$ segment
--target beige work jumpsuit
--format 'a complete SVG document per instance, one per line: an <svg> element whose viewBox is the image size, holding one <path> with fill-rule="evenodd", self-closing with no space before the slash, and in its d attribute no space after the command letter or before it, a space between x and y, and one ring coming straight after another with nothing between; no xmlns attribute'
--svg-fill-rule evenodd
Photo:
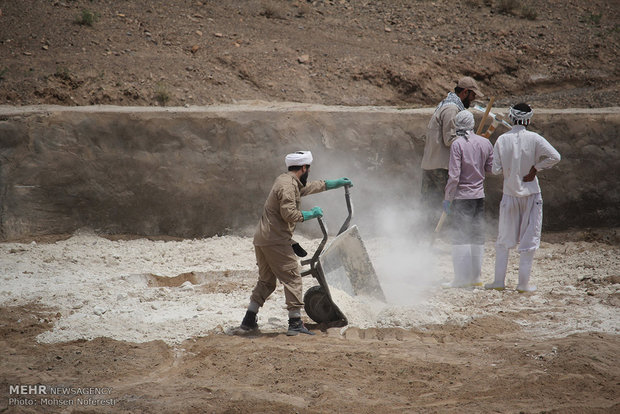
<svg viewBox="0 0 620 414"><path fill-rule="evenodd" d="M300 197L324 191L326 190L324 180L308 182L304 187L293 172L286 172L277 177L265 203L263 213L254 236L254 244L256 257L259 270L259 278L250 299L262 306L267 298L276 289L276 280L280 281L284 288L286 305L288 310L300 309L303 305L302 282L299 268L298 259L291 247L293 243L292 236L297 222L303 222L303 216L300 209Z"/></svg>

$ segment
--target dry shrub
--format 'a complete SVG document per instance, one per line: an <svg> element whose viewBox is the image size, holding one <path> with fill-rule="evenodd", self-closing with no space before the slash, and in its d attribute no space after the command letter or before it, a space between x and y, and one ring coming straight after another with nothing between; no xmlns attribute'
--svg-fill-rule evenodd
<svg viewBox="0 0 620 414"><path fill-rule="evenodd" d="M283 10L286 6L280 2L273 0L262 1L262 10L259 14L267 18L276 19L284 19L286 15L286 10Z"/></svg>
<svg viewBox="0 0 620 414"><path fill-rule="evenodd" d="M517 3L513 0L499 0L497 5L497 9L500 13L509 14L515 14L515 11L517 7Z"/></svg>
<svg viewBox="0 0 620 414"><path fill-rule="evenodd" d="M521 16L526 19L531 20L536 20L538 16L536 10L533 6L529 5L524 5L521 9Z"/></svg>
<svg viewBox="0 0 620 414"><path fill-rule="evenodd" d="M162 83L158 83L156 86L155 91L155 99L162 105L166 105L166 104L170 99L170 94L167 87Z"/></svg>
<svg viewBox="0 0 620 414"><path fill-rule="evenodd" d="M309 5L305 3L302 3L297 5L298 10L297 11L295 15L295 17L302 18L309 14L311 10L311 9Z"/></svg>
<svg viewBox="0 0 620 414"><path fill-rule="evenodd" d="M468 6L474 8L476 8L482 5L482 0L465 0L464 3Z"/></svg>
<svg viewBox="0 0 620 414"><path fill-rule="evenodd" d="M85 9L82 11L81 15L76 18L75 23L80 25L92 27L96 21L97 22L100 18L100 13Z"/></svg>

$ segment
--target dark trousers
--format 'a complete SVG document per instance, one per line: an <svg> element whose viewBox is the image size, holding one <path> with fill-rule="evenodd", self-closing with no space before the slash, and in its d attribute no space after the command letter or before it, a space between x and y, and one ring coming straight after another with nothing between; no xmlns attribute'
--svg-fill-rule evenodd
<svg viewBox="0 0 620 414"><path fill-rule="evenodd" d="M449 177L447 169L436 169L432 170L422 170L422 186L421 190L422 202L424 209L424 214L426 217L424 228L429 234L433 232L438 222L442 212L442 202L444 199L445 188Z"/></svg>
<svg viewBox="0 0 620 414"><path fill-rule="evenodd" d="M457 245L473 244L480 245L484 244L485 240L484 215L484 198L478 199L455 199L451 205L450 222L452 240L452 244Z"/></svg>

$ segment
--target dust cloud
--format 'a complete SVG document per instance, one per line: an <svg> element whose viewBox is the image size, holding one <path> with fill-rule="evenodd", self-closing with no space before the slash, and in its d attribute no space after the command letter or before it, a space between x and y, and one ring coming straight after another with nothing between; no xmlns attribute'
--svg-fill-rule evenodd
<svg viewBox="0 0 620 414"><path fill-rule="evenodd" d="M437 282L435 251L432 247L428 231L427 217L421 206L420 200L403 194L419 194L419 191L412 191L411 187L419 188L419 175L421 171L417 168L407 168L398 176L386 175L381 168L382 160L359 160L347 157L332 161L329 153L318 152L315 156L316 164L312 172L314 179L348 177L353 181L354 186L350 190L350 197L353 208L353 217L350 225L357 225L361 235L366 244L371 243L374 254L373 263L389 304L396 305L415 305L423 303L430 295L428 288ZM331 191L303 198L301 203L324 205L325 219L331 232L330 238L334 237L346 217L346 207L343 189L336 189ZM305 231L313 222L302 224L301 232ZM324 158L328 158L328 162L320 162Z"/></svg>

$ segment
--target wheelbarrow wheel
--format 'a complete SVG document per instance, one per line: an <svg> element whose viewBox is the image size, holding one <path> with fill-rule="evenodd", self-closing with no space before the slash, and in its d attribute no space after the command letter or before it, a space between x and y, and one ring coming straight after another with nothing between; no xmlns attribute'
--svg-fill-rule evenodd
<svg viewBox="0 0 620 414"><path fill-rule="evenodd" d="M338 320L337 312L323 287L317 285L308 289L304 296L304 308L308 316L314 321L318 323L326 323Z"/></svg>

